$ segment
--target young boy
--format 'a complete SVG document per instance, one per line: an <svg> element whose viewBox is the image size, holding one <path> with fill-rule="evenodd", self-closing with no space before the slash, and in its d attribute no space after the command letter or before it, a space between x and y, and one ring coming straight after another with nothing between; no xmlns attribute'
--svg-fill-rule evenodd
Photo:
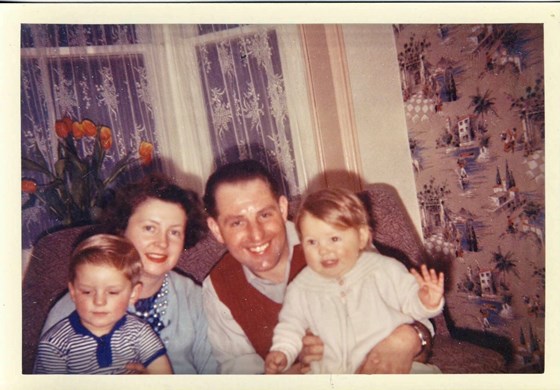
<svg viewBox="0 0 560 390"><path fill-rule="evenodd" d="M327 189L312 194L304 200L295 222L304 252L307 265L288 287L278 323L274 330L273 345L265 361L265 371L270 374L279 373L290 367L300 352L302 345L301 340L308 328L324 342L324 353L322 361L311 364L311 373L354 373L368 352L380 341L400 325L418 320L425 320L438 314L443 308L444 276L422 266L421 275L413 269L410 274L400 262L372 251L364 251L371 243L371 235L367 220L367 214L360 200L351 191ZM413 362L412 373L440 373L439 369L434 366Z"/></svg>
<svg viewBox="0 0 560 390"><path fill-rule="evenodd" d="M126 368L128 363L141 363L149 374L171 374L172 370L163 344L157 335L148 324L136 317L127 313L127 308L135 302L139 296L142 286L139 281L142 270L142 264L138 252L127 239L107 234L98 234L83 240L72 254L69 271L69 290L76 307L74 312L53 326L41 339L33 373L40 374L116 374L133 373Z"/></svg>

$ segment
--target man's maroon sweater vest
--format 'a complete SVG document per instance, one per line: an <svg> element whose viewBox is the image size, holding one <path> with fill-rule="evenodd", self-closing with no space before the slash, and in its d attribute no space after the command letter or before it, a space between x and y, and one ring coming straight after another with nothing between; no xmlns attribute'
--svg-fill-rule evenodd
<svg viewBox="0 0 560 390"><path fill-rule="evenodd" d="M268 353L272 343L273 331L278 321L278 316L282 305L271 300L254 288L246 279L241 265L228 251L212 271L210 275L214 288L219 298L230 310L234 318L244 331L258 354L264 359ZM293 252L288 283L303 269L306 264L301 245L295 245Z"/></svg>

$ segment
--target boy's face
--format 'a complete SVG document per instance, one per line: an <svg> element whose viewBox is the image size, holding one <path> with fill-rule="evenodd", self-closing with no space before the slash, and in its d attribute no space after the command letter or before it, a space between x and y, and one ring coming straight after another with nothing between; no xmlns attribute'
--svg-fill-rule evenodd
<svg viewBox="0 0 560 390"><path fill-rule="evenodd" d="M327 223L307 213L301 219L300 225L301 235L301 240L307 264L313 270L324 277L331 278L338 278L344 275L354 266L358 259L361 251L367 244L369 238L367 226L357 228L341 228Z"/></svg>
<svg viewBox="0 0 560 390"><path fill-rule="evenodd" d="M126 313L128 306L136 301L141 289L141 283L133 287L131 281L127 279L123 272L118 270L114 267L106 265L83 264L77 267L75 280L69 283L70 294L83 325L95 335L99 337L109 333L117 321Z"/></svg>

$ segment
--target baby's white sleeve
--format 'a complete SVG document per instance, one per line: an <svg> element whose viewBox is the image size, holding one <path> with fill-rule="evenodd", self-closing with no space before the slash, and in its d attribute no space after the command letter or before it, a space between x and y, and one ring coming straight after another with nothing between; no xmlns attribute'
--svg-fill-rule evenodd
<svg viewBox="0 0 560 390"><path fill-rule="evenodd" d="M308 322L305 316L305 312L303 309L304 293L294 285L289 285L287 289L283 305L279 315L279 321L274 330L273 343L270 351L278 351L282 352L286 355L288 363L286 369L292 366L296 360L303 346L302 340L308 327Z"/></svg>

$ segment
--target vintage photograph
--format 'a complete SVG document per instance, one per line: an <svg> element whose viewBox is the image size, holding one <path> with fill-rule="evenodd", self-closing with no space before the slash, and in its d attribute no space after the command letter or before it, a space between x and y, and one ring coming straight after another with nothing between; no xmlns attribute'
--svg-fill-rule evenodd
<svg viewBox="0 0 560 390"><path fill-rule="evenodd" d="M247 22L242 18L194 18L172 23L135 18L116 20L28 19L16 24L18 67L12 72L17 90L21 148L13 159L21 164L14 181L21 183L21 207L14 207L20 240L13 256L21 258L19 314L21 359L14 363L24 384L61 375L125 374L142 384L139 374L165 374L164 380L189 375L194 387L228 383L227 374L291 385L340 388L373 385L413 388L418 373L436 388L466 374L489 383L509 382L519 374L544 385L558 359L549 350L558 333L551 326L555 301L545 283L553 274L554 196L556 165L545 153L554 136L556 71L551 66L550 21L542 12L521 21L517 8L510 18L442 18L435 23L394 17L383 22L373 16L375 9L363 8L371 17L337 22Z"/></svg>

